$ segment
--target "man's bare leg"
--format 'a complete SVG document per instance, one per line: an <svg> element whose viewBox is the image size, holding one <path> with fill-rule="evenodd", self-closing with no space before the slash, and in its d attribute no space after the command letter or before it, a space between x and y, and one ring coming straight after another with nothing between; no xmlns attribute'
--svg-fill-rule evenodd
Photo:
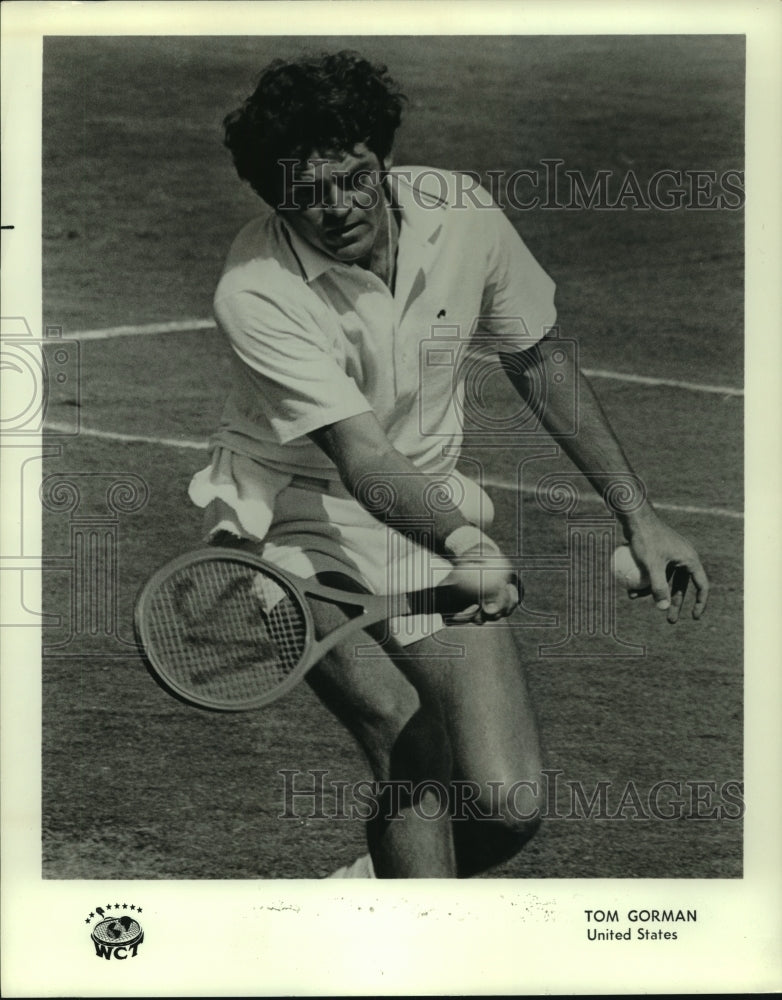
<svg viewBox="0 0 782 1000"><path fill-rule="evenodd" d="M367 836L376 874L380 877L456 877L456 867L452 830L447 808L438 808L436 791L429 790L420 801L415 798L417 788L425 781L434 782L447 791L453 769L445 724L395 664L389 653L378 648L378 656L355 657L355 644L366 644L365 634L337 646L308 675L308 683L327 707L341 720L363 748L379 787L377 815L367 823ZM312 606L319 633L331 631L345 617L339 609L325 605ZM346 585L346 581L329 580L329 585Z"/></svg>
<svg viewBox="0 0 782 1000"><path fill-rule="evenodd" d="M445 726L452 756L454 839L458 873L462 878L484 871L515 855L538 827L541 805L541 758L537 726L513 632L504 622L477 626L451 627L440 635L463 646L464 656L443 657L443 646L432 636L408 647L394 658L426 703L434 705Z"/></svg>

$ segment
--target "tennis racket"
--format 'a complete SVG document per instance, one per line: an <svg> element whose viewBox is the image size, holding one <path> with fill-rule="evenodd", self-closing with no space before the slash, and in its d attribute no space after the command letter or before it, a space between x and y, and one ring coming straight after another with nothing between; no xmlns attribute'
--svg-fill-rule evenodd
<svg viewBox="0 0 782 1000"><path fill-rule="evenodd" d="M325 654L347 635L389 618L426 613L456 613L472 602L463 593L448 585L404 594L379 596L347 592L296 577L250 553L230 548L211 547L179 556L158 570L145 585L136 604L135 621L138 637L155 676L172 694L200 707L229 711L260 708L290 691ZM350 618L324 637L317 638L308 598L332 602L348 611Z"/></svg>

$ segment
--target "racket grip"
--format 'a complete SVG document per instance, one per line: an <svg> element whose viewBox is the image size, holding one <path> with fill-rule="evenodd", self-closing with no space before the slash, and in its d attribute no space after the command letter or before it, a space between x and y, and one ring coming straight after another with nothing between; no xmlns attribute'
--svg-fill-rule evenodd
<svg viewBox="0 0 782 1000"><path fill-rule="evenodd" d="M452 615L464 610L470 604L463 592L456 587L446 583L439 587L433 587L428 590L419 590L407 595L411 613L418 615L429 615L433 614Z"/></svg>
<svg viewBox="0 0 782 1000"><path fill-rule="evenodd" d="M407 594L412 614L427 614L438 613L445 616L456 614L463 611L468 607L476 603L474 598L467 596L461 588L448 584L444 584L434 588ZM523 586L518 573L512 573L509 582L513 583L517 590L520 602L523 597Z"/></svg>
<svg viewBox="0 0 782 1000"><path fill-rule="evenodd" d="M453 614L463 610L471 603L466 597L464 593L454 586L446 584L429 589L414 592L407 594L411 613L416 614L431 614L438 613L444 615Z"/></svg>

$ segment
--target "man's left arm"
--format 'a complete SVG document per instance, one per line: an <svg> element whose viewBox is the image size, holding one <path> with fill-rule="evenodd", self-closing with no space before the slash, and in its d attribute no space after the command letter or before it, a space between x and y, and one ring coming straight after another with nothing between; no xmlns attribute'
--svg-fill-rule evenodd
<svg viewBox="0 0 782 1000"><path fill-rule="evenodd" d="M588 380L578 372L578 423L575 435L570 427L574 386L566 379L559 383L545 376L556 368L551 364L550 353L558 349L558 340L545 338L532 348L520 354L500 354L500 360L513 386L524 401L533 408L545 429L556 441L602 497L609 496L611 487L633 471ZM623 512L615 511L634 556L649 574L652 593L658 608L667 611L668 622L674 623L678 620L688 585L691 580L696 590L693 618L700 618L706 607L709 589L709 582L697 553L689 542L660 520L649 500L644 497L635 510ZM545 395L534 390L541 384L547 385ZM666 574L670 565L675 568L669 580Z"/></svg>

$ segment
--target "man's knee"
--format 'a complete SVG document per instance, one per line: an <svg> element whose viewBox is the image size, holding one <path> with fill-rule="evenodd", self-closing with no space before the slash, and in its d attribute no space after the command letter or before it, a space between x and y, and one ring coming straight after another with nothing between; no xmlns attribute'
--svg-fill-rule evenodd
<svg viewBox="0 0 782 1000"><path fill-rule="evenodd" d="M372 691L371 696L356 706L356 721L367 736L390 750L411 719L419 711L420 702L414 689L406 685L390 687L379 687Z"/></svg>
<svg viewBox="0 0 782 1000"><path fill-rule="evenodd" d="M541 824L541 816L539 811L529 815L506 815L500 820L505 830L517 841L517 849L519 849L536 834Z"/></svg>
<svg viewBox="0 0 782 1000"><path fill-rule="evenodd" d="M448 783L451 775L451 754L446 730L437 716L421 705L416 690L406 682L398 685L379 686L373 690L371 697L353 706L352 718L348 723L368 757L378 779L405 778L415 783L432 779Z"/></svg>
<svg viewBox="0 0 782 1000"><path fill-rule="evenodd" d="M416 784L432 781L439 781L445 789L450 782L452 774L452 756L447 732L440 719L425 707L420 707L410 718L399 734L391 750L389 762L391 775L403 774Z"/></svg>
<svg viewBox="0 0 782 1000"><path fill-rule="evenodd" d="M504 783L501 790L499 811L503 825L523 842L531 838L539 828L544 804L543 791L539 772L535 772L538 776L529 778L519 778Z"/></svg>
<svg viewBox="0 0 782 1000"><path fill-rule="evenodd" d="M541 822L542 800L540 785L534 778L515 777L507 780L466 781L455 782L452 787L453 799L454 832L458 869L461 877L469 877L489 870L513 858L536 832Z"/></svg>
<svg viewBox="0 0 782 1000"><path fill-rule="evenodd" d="M453 786L453 812L455 820L470 819L490 824L493 829L514 837L520 847L533 836L540 826L544 803L540 778L517 778L479 782L471 781L456 781Z"/></svg>
<svg viewBox="0 0 782 1000"><path fill-rule="evenodd" d="M356 639L339 642L307 676L308 683L320 699L352 733L370 756L380 753L389 754L399 736L420 707L420 699L414 686L383 656L361 658L356 651ZM319 609L315 624L326 634L344 621L337 609ZM367 644L364 637L358 641Z"/></svg>

